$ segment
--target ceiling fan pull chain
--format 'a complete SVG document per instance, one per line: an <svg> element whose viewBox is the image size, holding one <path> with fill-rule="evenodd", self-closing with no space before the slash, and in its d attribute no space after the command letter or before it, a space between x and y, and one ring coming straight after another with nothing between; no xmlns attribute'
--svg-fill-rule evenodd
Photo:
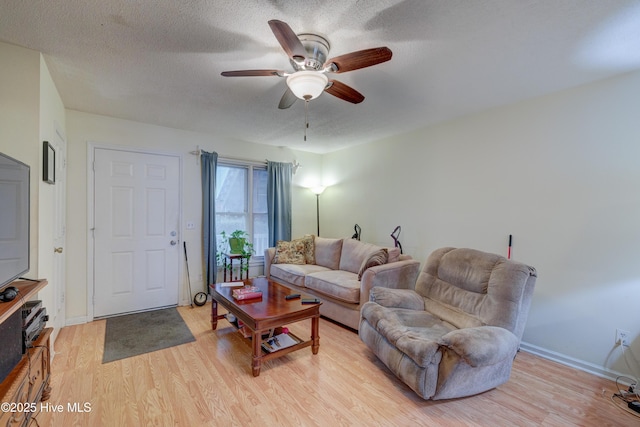
<svg viewBox="0 0 640 427"><path fill-rule="evenodd" d="M305 119L304 138L305 143L307 140L307 130L309 126L308 115L308 111L309 99L305 99Z"/></svg>

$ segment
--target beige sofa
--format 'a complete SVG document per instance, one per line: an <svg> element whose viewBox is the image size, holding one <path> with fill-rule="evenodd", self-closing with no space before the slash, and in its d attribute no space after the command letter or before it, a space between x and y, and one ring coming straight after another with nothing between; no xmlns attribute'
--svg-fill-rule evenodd
<svg viewBox="0 0 640 427"><path fill-rule="evenodd" d="M493 254L471 249L442 248L435 251L428 258L419 276L414 290L371 289L371 301L362 306L362 320L359 331L360 338L394 374L424 399L447 399L473 395L496 387L509 379L513 361L520 344L530 306L537 275L536 270L528 265Z"/></svg>
<svg viewBox="0 0 640 427"><path fill-rule="evenodd" d="M311 239L313 247L308 248L313 254L306 257L305 262L281 263L276 256L276 248L268 248L265 252L265 274L268 278L302 293L318 297L323 303L320 309L321 315L354 329L358 329L360 321L360 308L369 298L370 291L374 286L404 289L412 288L418 275L420 263L409 256L400 254L399 248L386 248L352 239L336 239L317 237ZM361 271L367 262L373 259L376 265L377 256L388 252L388 260L385 264L371 266Z"/></svg>

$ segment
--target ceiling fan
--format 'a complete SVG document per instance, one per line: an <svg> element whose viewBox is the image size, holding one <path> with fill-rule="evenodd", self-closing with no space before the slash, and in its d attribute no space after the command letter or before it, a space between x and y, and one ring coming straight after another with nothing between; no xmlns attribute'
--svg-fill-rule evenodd
<svg viewBox="0 0 640 427"><path fill-rule="evenodd" d="M286 77L287 89L281 99L278 108L283 109L290 108L297 99L305 100L305 104L319 96L323 91L343 100L356 104L364 101L364 96L356 90L340 81L328 78L327 73L342 73L376 65L390 60L392 56L391 50L386 47L373 48L352 52L326 60L331 46L325 38L315 34L305 33L296 35L287 23L277 20L269 20L269 25L276 38L289 57L294 72L287 72L283 70L269 69L226 71L220 74L226 77L268 76Z"/></svg>

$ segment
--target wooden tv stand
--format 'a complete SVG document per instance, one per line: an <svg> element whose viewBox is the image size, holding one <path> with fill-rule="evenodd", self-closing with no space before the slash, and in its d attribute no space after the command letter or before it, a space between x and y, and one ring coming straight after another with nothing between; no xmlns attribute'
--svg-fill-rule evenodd
<svg viewBox="0 0 640 427"><path fill-rule="evenodd" d="M19 362L0 385L0 402L4 405L0 412L0 425L27 426L31 418L40 412L40 401L46 401L50 396L50 336L53 328L45 328L34 343L33 347L27 350ZM12 301L0 304L0 324L6 321L12 314L21 309L24 303L34 296L48 283L45 279L37 281L18 281L11 284L19 289L19 296Z"/></svg>

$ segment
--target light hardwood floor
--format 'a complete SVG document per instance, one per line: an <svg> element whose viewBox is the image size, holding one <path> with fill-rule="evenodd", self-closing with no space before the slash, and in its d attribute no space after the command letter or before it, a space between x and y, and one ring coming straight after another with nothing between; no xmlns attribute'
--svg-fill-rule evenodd
<svg viewBox="0 0 640 427"><path fill-rule="evenodd" d="M320 326L320 352L314 356L308 348L265 363L259 377L252 377L250 365L250 344L224 320L219 323L217 331L211 331L209 303L202 307L179 307L179 311L196 338L196 342L106 364L101 364L105 327L105 320L63 328L55 344L56 354L52 367L52 393L48 404L64 406L63 412L42 412L36 418L40 426L392 426L623 426L640 425L640 419L616 406L610 398L615 389L613 382L522 352L517 355L510 381L495 389L473 397L435 402L423 400L391 374L362 343L354 332L322 319ZM305 338L309 337L309 322L290 325L291 331ZM68 403L83 407L85 401L89 406L85 412L69 412Z"/></svg>

